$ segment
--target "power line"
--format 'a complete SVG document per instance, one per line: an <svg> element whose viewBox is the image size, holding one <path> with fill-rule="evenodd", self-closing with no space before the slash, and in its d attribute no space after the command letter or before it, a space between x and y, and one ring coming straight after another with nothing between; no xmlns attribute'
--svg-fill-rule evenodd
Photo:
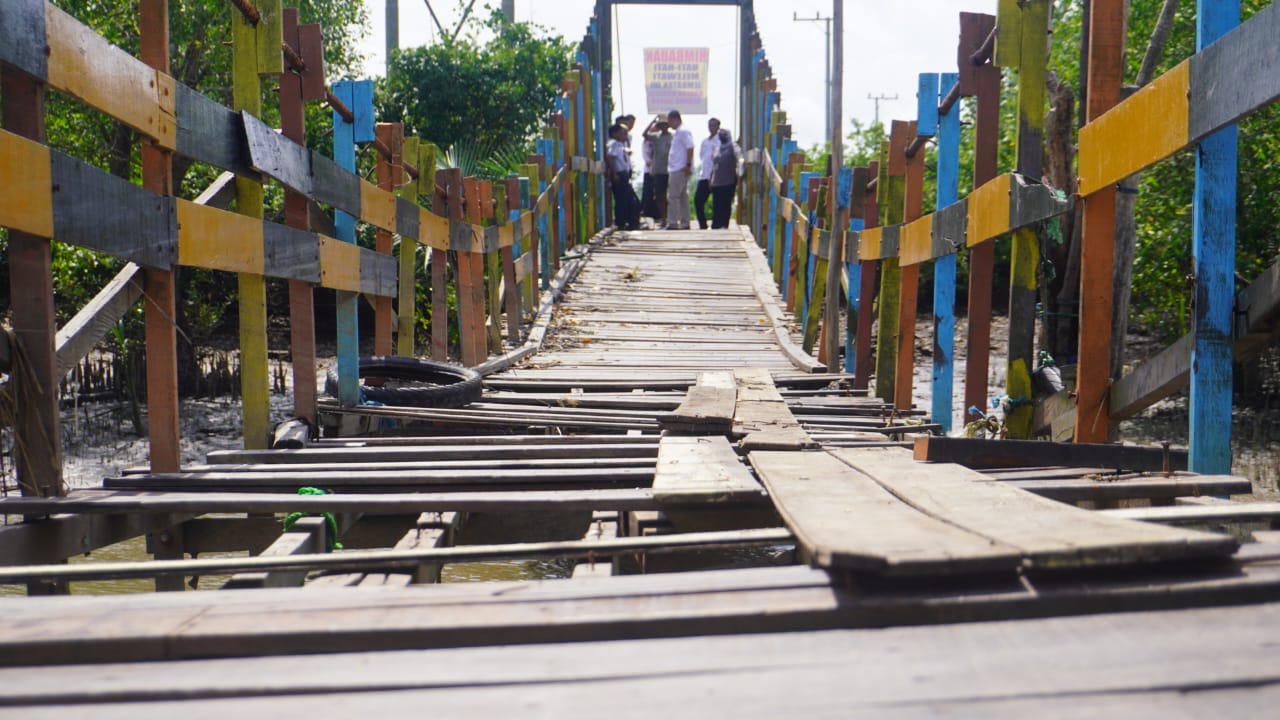
<svg viewBox="0 0 1280 720"><path fill-rule="evenodd" d="M867 97L875 102L875 108L874 123L879 123L880 103L883 100L896 100L900 97L896 94L891 96L887 95L873 95L869 93Z"/></svg>

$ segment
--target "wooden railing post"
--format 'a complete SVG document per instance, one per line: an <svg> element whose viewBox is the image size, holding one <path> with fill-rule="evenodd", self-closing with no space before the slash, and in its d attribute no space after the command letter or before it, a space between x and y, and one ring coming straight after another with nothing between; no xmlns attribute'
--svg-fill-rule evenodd
<svg viewBox="0 0 1280 720"><path fill-rule="evenodd" d="M448 361L448 319L447 286L449 259L449 251L432 247L430 254L431 278L431 356L434 361L443 362ZM456 203L451 189L456 180L457 169L442 169L435 171L432 191L433 197L432 209L435 214L454 219L461 219L460 203Z"/></svg>
<svg viewBox="0 0 1280 720"><path fill-rule="evenodd" d="M898 260L895 255L880 261L879 321L876 348L876 396L887 402L894 402L895 397L902 275ZM882 146L880 174L877 183L878 201L884 209L883 226L901 224L905 207L905 176L907 172L905 150L913 133L905 121L892 121L890 140Z"/></svg>
<svg viewBox="0 0 1280 720"><path fill-rule="evenodd" d="M868 260L860 262L860 273L857 334L859 341L855 347L856 360L854 385L855 389L868 389L872 370L872 333L874 305L877 290L876 283L878 265L877 261ZM880 163L876 160L868 164L867 172L868 182L864 187L862 215L864 229L872 229L880 226L878 196L878 183ZM869 189L872 179L876 179L877 190Z"/></svg>
<svg viewBox="0 0 1280 720"><path fill-rule="evenodd" d="M299 17L297 8L285 8L283 19L283 40L305 61L305 70L287 70L280 75L280 106L282 135L300 145L305 145L305 101L324 100L325 91L321 29L318 24L299 25ZM306 419L314 425L317 421L317 389L314 308L314 285L303 280L289 280L290 347L292 355L294 415ZM309 201L306 196L286 187L284 191L285 223L291 228L310 230Z"/></svg>
<svg viewBox="0 0 1280 720"><path fill-rule="evenodd" d="M245 449L265 449L270 444L270 388L267 329L267 304L265 278L260 274L241 272L238 276L238 303L243 431ZM262 106L261 75L278 75L283 72L282 39L282 10L280 0L260 0L257 4L259 18L255 23L240 12L232 12L232 42L233 109L260 117ZM263 218L263 187L261 182L245 177L236 177L236 212L259 220Z"/></svg>
<svg viewBox="0 0 1280 720"><path fill-rule="evenodd" d="M14 336L23 360L21 369L15 376L15 391L21 403L15 426L15 462L18 481L23 495L48 497L66 495L66 489L63 483L61 435L57 392L58 380L55 348L56 324L53 299L51 238L53 231L51 222L47 232L37 235L10 229L8 237L11 321ZM44 142L44 83L6 64L0 68L0 95L3 99L3 126L9 132L38 141ZM39 588L29 585L29 592L39 592Z"/></svg>
<svg viewBox="0 0 1280 720"><path fill-rule="evenodd" d="M914 345L918 299L920 263L910 263L904 266L899 263L899 314L893 403L899 409L911 409L914 383ZM904 146L903 212L900 222L908 223L922 216L925 152L918 152L906 158ZM909 143L917 137L918 122L906 122L904 132ZM936 75L932 75L932 87L936 97Z"/></svg>
<svg viewBox="0 0 1280 720"><path fill-rule="evenodd" d="M1085 198L1082 216L1080 283L1080 318L1076 390L1077 394L1075 436L1077 442L1107 442L1110 432L1108 393L1112 376L1111 361L1116 203L1116 189L1112 185ZM1092 122L1120 101L1124 69L1125 2L1121 0L1093 0L1090 4L1086 103L1085 108L1086 122Z"/></svg>
<svg viewBox="0 0 1280 720"><path fill-rule="evenodd" d="M1014 64L1018 67L1017 134L1017 172L1037 180L1041 177L1043 168L1043 135L1049 19L1049 0L1002 0L999 33L996 48L997 55L1006 54L997 61L1003 65ZM1008 361L1005 393L1008 397L1009 408L1006 413L1005 425L1011 438L1030 438L1034 407L1031 374L1034 368L1034 352L1038 277L1040 256L1038 235L1032 228L1020 228L1012 234ZM1015 52L1012 46L1017 46L1016 58L1009 58L1008 54Z"/></svg>
<svg viewBox="0 0 1280 720"><path fill-rule="evenodd" d="M517 176L509 176L504 183L505 201L499 209L503 224L511 226L513 240L511 245L500 247L500 253L502 272L502 284L504 291L504 307L507 318L508 341L514 346L519 345L521 338L520 327L522 316L522 288L516 281L516 261L523 246L514 239L518 236L520 211L522 206L521 179Z"/></svg>
<svg viewBox="0 0 1280 720"><path fill-rule="evenodd" d="M933 304L934 326L934 352L932 360L933 371L931 387L931 417L934 423L941 424L944 435L951 432L953 419L956 280L957 259L954 253L935 259ZM958 102L938 117L936 208L940 210L958 201L958 192L960 149L960 107ZM946 98L958 84L958 75L954 73L942 73L937 97ZM958 237L943 236L958 242Z"/></svg>
<svg viewBox="0 0 1280 720"><path fill-rule="evenodd" d="M502 348L501 333L501 318L502 310L500 288L502 276L501 256L497 248L491 249L486 242L483 258L485 280L484 305L487 309L485 316L486 357L489 352L500 353ZM490 180L478 181L480 216L476 224L491 228L495 225L504 201L505 189L500 185L495 187Z"/></svg>
<svg viewBox="0 0 1280 720"><path fill-rule="evenodd" d="M1196 183L1193 204L1193 257L1195 270L1194 343L1192 354L1189 400L1191 424L1189 430L1190 459L1189 468L1192 472L1225 474L1231 471L1232 372L1236 216L1237 196L1237 126L1233 124L1218 130L1201 141L1196 156ZM1240 24L1240 0L1197 0L1197 52L1205 48ZM1192 97L1193 103L1211 103L1209 96Z"/></svg>
<svg viewBox="0 0 1280 720"><path fill-rule="evenodd" d="M988 15L960 13L961 36L958 54L961 95L976 96L973 187L978 188L995 177L997 169L1000 110L1001 69L992 62L976 67L971 59L994 29L996 18ZM967 312L968 316L965 379L965 422L976 420L969 408L984 412L987 406L994 262L994 242L985 242L971 248L969 254L969 284L967 294Z"/></svg>
<svg viewBox="0 0 1280 720"><path fill-rule="evenodd" d="M333 93L353 114L351 122L346 121L336 108L333 113L333 150L335 162L342 168L354 173L356 169L356 142L373 142L376 137L372 113L372 82L343 80L333 85ZM339 383L339 403L344 406L353 406L359 403L359 340L358 311L359 293L339 289L336 293L336 348ZM349 243L356 244L356 217L340 210L335 210L335 239Z"/></svg>
<svg viewBox="0 0 1280 720"><path fill-rule="evenodd" d="M390 158L384 156L380 151L377 155L376 172L377 187L392 193L403 183L403 154L404 128L402 123L377 123L375 127L375 138L390 150ZM392 334L395 318L390 297L374 296L375 317L374 355L389 355L393 353ZM383 228L378 228L375 234L375 249L382 254L392 255L394 248L394 234Z"/></svg>
<svg viewBox="0 0 1280 720"><path fill-rule="evenodd" d="M871 277L867 279L861 262L857 260L858 244L849 236L845 244L845 269L848 286L847 291L848 310L846 316L846 334L844 372L854 374L856 387L861 347L870 343L869 334L863 337L861 328L863 312L862 291L864 283L874 284L874 264L871 264ZM849 231L860 231L865 228L865 208L866 185L869 179L868 168L854 168L851 180L850 197L850 214Z"/></svg>
<svg viewBox="0 0 1280 720"><path fill-rule="evenodd" d="M143 273L145 302L146 377L150 465L152 472L176 472L180 465L180 443L178 383L176 269L145 268ZM144 0L140 4L140 59L163 73L169 73L169 19L167 2L160 0ZM144 140L141 150L143 187L156 194L167 196L173 194L172 152ZM181 578L176 587L181 590Z"/></svg>

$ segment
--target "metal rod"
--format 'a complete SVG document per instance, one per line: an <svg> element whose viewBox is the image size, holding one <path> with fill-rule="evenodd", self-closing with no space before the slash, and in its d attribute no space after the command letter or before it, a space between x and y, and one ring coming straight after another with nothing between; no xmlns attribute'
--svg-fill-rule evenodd
<svg viewBox="0 0 1280 720"><path fill-rule="evenodd" d="M527 559L564 557L600 559L620 554L673 552L694 549L771 546L795 543L792 533L784 528L757 529L651 536L593 541L564 541L400 550L377 550L285 556L266 556L130 562L64 564L0 568L0 584L24 583L31 579L73 581L140 578L171 575L206 575L220 573L317 569L355 571L395 567L409 568L428 562L476 562L518 558Z"/></svg>
<svg viewBox="0 0 1280 720"><path fill-rule="evenodd" d="M261 20L261 15L255 6L248 0L231 0L232 4L239 10L246 20L256 27Z"/></svg>
<svg viewBox="0 0 1280 720"><path fill-rule="evenodd" d="M984 65L991 60L998 31L998 27L992 30L979 48L970 57L970 62L975 66L980 66Z"/></svg>

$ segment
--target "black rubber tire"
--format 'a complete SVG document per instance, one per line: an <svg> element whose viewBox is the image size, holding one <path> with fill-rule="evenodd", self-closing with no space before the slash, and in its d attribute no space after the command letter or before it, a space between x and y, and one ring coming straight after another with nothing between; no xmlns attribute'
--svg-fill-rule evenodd
<svg viewBox="0 0 1280 720"><path fill-rule="evenodd" d="M458 408L479 400L482 392L481 376L472 369L415 358L392 356L362 356L359 360L359 373L362 378L373 377L410 381L418 384L410 386L381 387L362 384L360 389L366 399L392 406L448 408ZM335 367L327 373L325 388L328 394L336 397L338 393L338 379Z"/></svg>

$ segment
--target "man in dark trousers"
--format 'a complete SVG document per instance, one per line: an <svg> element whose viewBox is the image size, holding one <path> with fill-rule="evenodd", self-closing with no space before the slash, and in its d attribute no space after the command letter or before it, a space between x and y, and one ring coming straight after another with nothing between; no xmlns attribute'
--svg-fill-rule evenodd
<svg viewBox="0 0 1280 720"><path fill-rule="evenodd" d="M631 185L631 174L630 159L626 144L628 132L624 125L616 124L609 129L610 139L606 155L607 174L613 194L615 215L615 226L621 230L634 230L639 228L639 204Z"/></svg>
<svg viewBox="0 0 1280 720"><path fill-rule="evenodd" d="M715 156L721 144L718 134L720 129L720 121L712 117L708 122L709 136L701 141L699 149L699 160L700 164L699 177L694 196L694 209L700 228L704 230L708 228L708 219L706 211L707 201L711 194L710 183Z"/></svg>

